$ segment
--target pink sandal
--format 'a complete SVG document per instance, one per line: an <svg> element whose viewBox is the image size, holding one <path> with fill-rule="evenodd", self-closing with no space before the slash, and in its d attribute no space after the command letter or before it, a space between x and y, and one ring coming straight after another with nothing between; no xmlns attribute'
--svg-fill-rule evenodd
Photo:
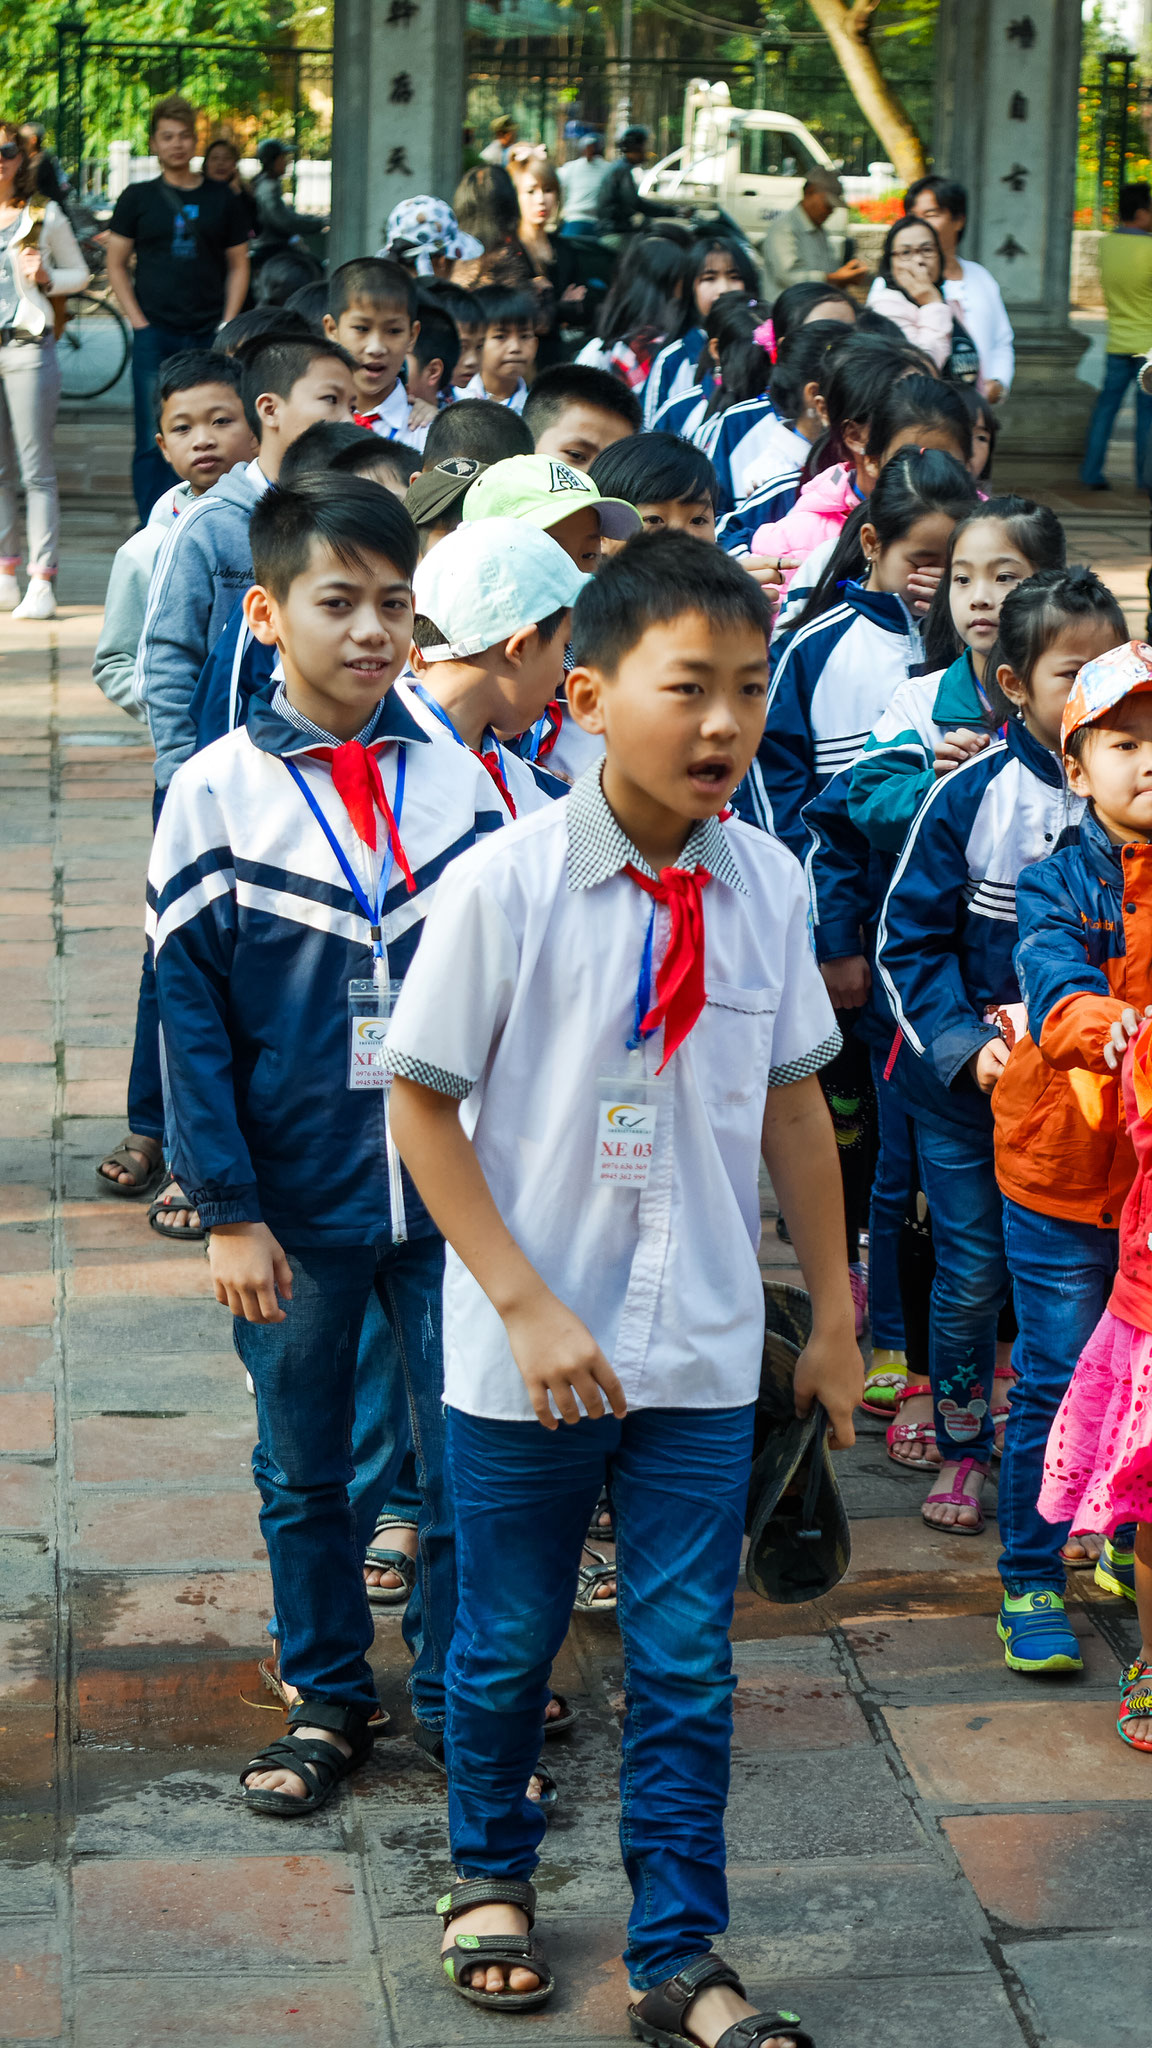
<svg viewBox="0 0 1152 2048"><path fill-rule="evenodd" d="M936 1471L939 1467L927 1459L909 1460L892 1457L893 1445L904 1443L928 1445L935 1443L936 1431L934 1419L927 1419L916 1423L906 1423L898 1420L891 1423L885 1432L889 1460L903 1470L915 1472ZM897 1404L898 1410L902 1408L905 1401L923 1396L930 1398L930 1388L924 1385L904 1388L899 1394Z"/></svg>
<svg viewBox="0 0 1152 2048"><path fill-rule="evenodd" d="M985 1518L980 1498L963 1490L970 1471L975 1470L986 1476L988 1468L969 1458L959 1462L951 1491L929 1493L922 1506L922 1519L926 1526L940 1533L963 1536L978 1536L985 1529ZM942 1504L975 1509L978 1519L975 1526L957 1524L943 1525L932 1521L924 1511L931 1504Z"/></svg>

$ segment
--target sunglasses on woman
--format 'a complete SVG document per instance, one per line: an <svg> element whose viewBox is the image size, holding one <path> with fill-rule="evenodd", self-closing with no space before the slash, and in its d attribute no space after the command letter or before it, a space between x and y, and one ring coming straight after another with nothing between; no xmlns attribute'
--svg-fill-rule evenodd
<svg viewBox="0 0 1152 2048"><path fill-rule="evenodd" d="M0 160L11 160L19 156L22 152L19 144L15 142L0 143Z"/></svg>

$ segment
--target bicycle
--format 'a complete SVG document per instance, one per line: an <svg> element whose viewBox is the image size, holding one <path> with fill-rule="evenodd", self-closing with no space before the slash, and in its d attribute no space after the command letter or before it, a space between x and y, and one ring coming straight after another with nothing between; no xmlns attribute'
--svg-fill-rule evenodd
<svg viewBox="0 0 1152 2048"><path fill-rule="evenodd" d="M89 288L72 295L62 302L62 320L58 314L56 341L62 376L62 397L75 400L94 400L109 390L121 379L131 354L131 331L107 285L96 284L105 263L105 251L98 237L101 230L94 216L88 216L93 225L81 239L81 249L92 275Z"/></svg>

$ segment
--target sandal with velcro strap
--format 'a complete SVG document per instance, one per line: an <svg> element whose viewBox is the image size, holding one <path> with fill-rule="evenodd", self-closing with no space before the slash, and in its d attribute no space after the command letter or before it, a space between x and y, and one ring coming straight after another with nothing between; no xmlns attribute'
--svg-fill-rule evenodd
<svg viewBox="0 0 1152 2048"><path fill-rule="evenodd" d="M528 1921L527 1934L458 1934L452 1947L441 1952L441 1964L453 1989L470 2002L499 2011L528 2011L543 2005L555 1989L555 1980L542 1946L531 1937L535 1919L536 1895L534 1885L518 1879L484 1879L460 1880L437 1900L436 1909L446 1929L459 1914L486 1904L501 1904L523 1909ZM491 1992L461 1980L461 1972L479 1966L487 1967L495 1963L510 1972L514 1967L529 1970L541 1980L535 1989L527 1992Z"/></svg>
<svg viewBox="0 0 1152 2048"><path fill-rule="evenodd" d="M577 1591L574 1602L574 1611L589 1614L615 1614L619 1602L615 1590L607 1597L598 1597L601 1588L617 1580L617 1567L606 1560L602 1554L586 1542L583 1547L584 1553L597 1561L591 1565L582 1565L579 1570Z"/></svg>
<svg viewBox="0 0 1152 2048"><path fill-rule="evenodd" d="M372 1755L373 1739L366 1716L340 1704L302 1696L288 1710L289 1733L271 1743L246 1765L240 1776L245 1806L254 1812L290 1819L318 1811L329 1799L340 1783ZM249 1788L248 1779L256 1772L290 1770L312 1788L303 1798L271 1788ZM297 1724L321 1728L341 1736L351 1745L352 1753L347 1756L334 1744L318 1738L302 1737L293 1732Z"/></svg>
<svg viewBox="0 0 1152 2048"><path fill-rule="evenodd" d="M658 2048L700 2048L699 2040L686 2029L685 2016L694 1999L706 1989L723 1986L730 1987L742 1998L747 1995L736 1971L713 1952L694 1959L673 1977L645 1993L637 2003L628 2006L632 2037ZM780 2039L794 2048L815 2048L811 2036L802 2029L796 2013L753 2014L729 2026L718 2039L715 2048L761 2048L764 2043Z"/></svg>
<svg viewBox="0 0 1152 2048"><path fill-rule="evenodd" d="M365 1552L364 1563L367 1570L392 1571L402 1582L397 1586L365 1585L369 1605L383 1607L401 1607L407 1604L415 1585L417 1567L415 1558L398 1549L381 1545L379 1539L388 1529L409 1527L413 1525L399 1522L393 1517L385 1517L377 1521L372 1539Z"/></svg>

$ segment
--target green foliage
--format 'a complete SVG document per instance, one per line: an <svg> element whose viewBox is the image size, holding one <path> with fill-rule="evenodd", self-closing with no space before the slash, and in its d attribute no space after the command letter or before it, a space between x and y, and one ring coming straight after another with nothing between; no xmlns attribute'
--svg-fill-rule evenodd
<svg viewBox="0 0 1152 2048"><path fill-rule="evenodd" d="M90 38L129 46L87 62L84 84L86 155L101 153L113 137L127 137L141 153L146 145L148 109L154 100L173 92L183 93L202 111L209 129L228 124L246 144L254 130L291 114L294 96L293 64L270 52L269 45L331 45L331 0L318 7L295 0L101 0L101 4L70 8L64 0L54 7L45 0L0 0L0 105L14 118L40 118L54 125L57 96L57 22L64 19L84 21ZM196 41L257 46L249 51L201 52L184 47ZM310 104L306 63L301 95L306 133Z"/></svg>
<svg viewBox="0 0 1152 2048"><path fill-rule="evenodd" d="M863 117L806 0L761 0L759 31L733 38L715 48L716 75L729 75L736 105L754 105L757 86L755 64L760 36L786 47L765 50L763 60L763 103L774 110L799 115L847 170L864 173L870 161L883 158L887 153ZM871 42L881 69L922 136L931 136L934 88L932 59L937 9L936 0L882 0L871 21ZM738 77L725 71L725 65L741 65Z"/></svg>

